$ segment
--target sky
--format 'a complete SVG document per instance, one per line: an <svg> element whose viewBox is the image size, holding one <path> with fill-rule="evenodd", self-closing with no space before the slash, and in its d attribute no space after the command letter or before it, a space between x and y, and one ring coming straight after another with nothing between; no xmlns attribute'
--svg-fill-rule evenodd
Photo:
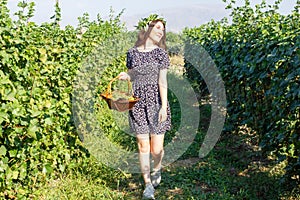
<svg viewBox="0 0 300 200"><path fill-rule="evenodd" d="M64 26L69 25L76 26L78 23L78 17L82 16L84 13L88 13L91 20L95 20L98 13L103 19L107 19L111 8L113 9L116 14L120 13L125 8L122 18L131 17L137 15L141 15L145 13L154 12L160 10L166 10L175 8L179 8L183 6L188 6L193 7L193 5L201 4L206 5L209 9L214 10L214 8L222 6L225 8L227 4L222 1L224 0L154 0L150 1L132 0L63 0L59 0L60 5L62 14L62 20L61 25ZM50 17L54 15L54 8L55 0L24 0L30 2L34 1L36 5L35 10L35 14L32 20L39 24L50 21ZM296 3L296 0L283 0L280 6L280 12L283 14L288 14L293 8ZM21 0L8 0L8 6L12 14L18 10L17 4ZM261 0L252 0L250 3L254 5L261 2ZM237 4L240 5L242 4L243 0L237 0ZM267 2L272 4L275 0L267 0Z"/></svg>

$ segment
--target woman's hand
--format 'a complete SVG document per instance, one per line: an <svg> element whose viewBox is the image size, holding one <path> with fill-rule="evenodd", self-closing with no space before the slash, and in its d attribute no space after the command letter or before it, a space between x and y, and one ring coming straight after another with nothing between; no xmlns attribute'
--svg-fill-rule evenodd
<svg viewBox="0 0 300 200"><path fill-rule="evenodd" d="M161 123L167 120L167 108L161 108L159 112L159 114L158 119L160 123Z"/></svg>
<svg viewBox="0 0 300 200"><path fill-rule="evenodd" d="M121 72L119 75L119 80L130 80L130 76L125 72Z"/></svg>

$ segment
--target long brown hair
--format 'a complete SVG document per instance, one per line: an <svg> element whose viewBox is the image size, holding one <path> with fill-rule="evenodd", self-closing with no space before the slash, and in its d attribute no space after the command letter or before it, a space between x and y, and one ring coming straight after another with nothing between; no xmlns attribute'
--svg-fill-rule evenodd
<svg viewBox="0 0 300 200"><path fill-rule="evenodd" d="M135 47L138 47L143 45L145 48L146 41L150 34L153 28L157 22L159 22L163 23L164 27L163 33L164 32L163 36L157 45L161 48L162 48L166 50L166 29L165 24L162 20L156 19L158 20L154 20L150 23L148 28L146 32L144 29L140 30L138 34L138 38L135 44Z"/></svg>

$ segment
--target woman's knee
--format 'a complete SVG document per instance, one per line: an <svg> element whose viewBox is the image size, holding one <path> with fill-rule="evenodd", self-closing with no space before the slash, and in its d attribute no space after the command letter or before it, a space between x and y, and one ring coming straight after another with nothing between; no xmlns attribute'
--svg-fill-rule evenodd
<svg viewBox="0 0 300 200"><path fill-rule="evenodd" d="M165 153L164 152L163 148L158 148L160 149L153 148L151 152L152 156L156 157L161 156Z"/></svg>
<svg viewBox="0 0 300 200"><path fill-rule="evenodd" d="M143 141L138 141L138 146L140 154L141 153L150 153L150 145L149 141L145 140L141 140Z"/></svg>

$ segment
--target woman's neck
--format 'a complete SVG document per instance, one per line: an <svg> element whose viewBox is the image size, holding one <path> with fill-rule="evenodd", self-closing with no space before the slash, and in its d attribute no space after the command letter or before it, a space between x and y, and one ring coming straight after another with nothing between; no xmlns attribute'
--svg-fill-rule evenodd
<svg viewBox="0 0 300 200"><path fill-rule="evenodd" d="M145 43L144 47L147 48L156 48L157 46L153 41L152 39L148 38Z"/></svg>
<svg viewBox="0 0 300 200"><path fill-rule="evenodd" d="M152 40L148 39L147 39L145 44L137 47L139 51L143 51L147 52L145 51L150 51L156 48L157 48L159 47L155 44L154 44Z"/></svg>
<svg viewBox="0 0 300 200"><path fill-rule="evenodd" d="M153 49L158 47L156 43L154 43L154 41L150 38L148 38L145 43L144 46L145 49Z"/></svg>

